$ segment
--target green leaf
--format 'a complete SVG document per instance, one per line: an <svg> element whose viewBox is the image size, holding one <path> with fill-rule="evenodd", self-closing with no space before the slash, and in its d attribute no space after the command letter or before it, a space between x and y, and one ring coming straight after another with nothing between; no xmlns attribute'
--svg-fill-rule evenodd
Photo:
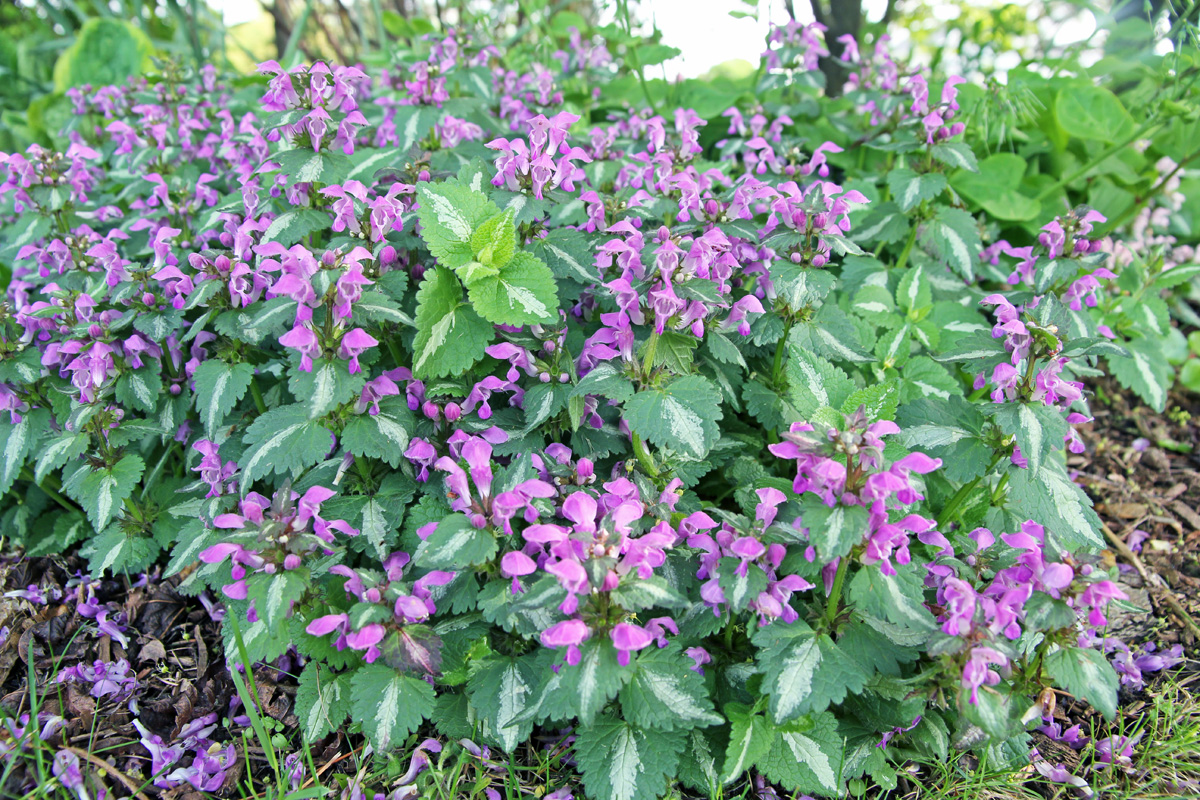
<svg viewBox="0 0 1200 800"><path fill-rule="evenodd" d="M857 571L847 587L847 597L854 606L877 617L912 630L927 633L933 632L937 627L935 618L925 605L923 578L912 565L896 565L896 575L885 575L878 566L868 566Z"/></svg>
<svg viewBox="0 0 1200 800"><path fill-rule="evenodd" d="M456 513L445 518L437 527L419 546L414 556L415 564L432 569L458 570L487 563L497 552L498 545L493 535L487 531L474 528L466 515Z"/></svg>
<svg viewBox="0 0 1200 800"><path fill-rule="evenodd" d="M415 420L405 401L400 398L389 397L380 402L377 415L363 414L352 417L347 423L341 438L342 445L354 455L378 458L397 469L404 461L404 453L408 446Z"/></svg>
<svg viewBox="0 0 1200 800"><path fill-rule="evenodd" d="M557 289L553 274L544 263L529 253L519 252L496 275L481 277L468 284L468 292L472 306L484 318L494 323L518 326L555 321L557 317L558 307Z"/></svg>
<svg viewBox="0 0 1200 800"><path fill-rule="evenodd" d="M906 313L926 308L932 304L932 285L922 266L918 265L907 269L901 278L896 293L896 300L901 309Z"/></svg>
<svg viewBox="0 0 1200 800"><path fill-rule="evenodd" d="M551 673L539 691L537 699L520 715L520 719L568 721L577 718L581 726L589 726L604 707L632 677L632 669L619 665L616 651L608 637L593 637L580 645L581 661L575 665L561 664L557 673Z"/></svg>
<svg viewBox="0 0 1200 800"><path fill-rule="evenodd" d="M253 380L254 368L248 363L229 364L218 359L209 359L200 363L194 374L196 390L196 409L206 434L211 437L224 420L245 394Z"/></svg>
<svg viewBox="0 0 1200 800"><path fill-rule="evenodd" d="M687 737L684 731L667 732L642 729L622 720L606 717L591 725L576 729L575 754L589 796L598 800L656 800L665 794L669 780L674 774Z"/></svg>
<svg viewBox="0 0 1200 800"><path fill-rule="evenodd" d="M997 153L981 161L977 173L959 172L952 178L951 183L955 190L980 206L995 218L1008 221L1026 221L1037 219L1041 212L1041 202L1020 193L1019 188L1027 168L1025 160L1014 153Z"/></svg>
<svg viewBox="0 0 1200 800"><path fill-rule="evenodd" d="M303 598L309 587L310 576L307 569L286 570L273 574L254 575L247 580L248 598L254 601L257 614L269 628L275 629L291 615L293 604Z"/></svg>
<svg viewBox="0 0 1200 800"><path fill-rule="evenodd" d="M769 779L793 793L812 792L831 797L840 795L840 773L844 757L842 750L842 738L838 733L836 717L829 713L821 713L811 720L806 719L778 730L772 738L769 751L759 767Z"/></svg>
<svg viewBox="0 0 1200 800"><path fill-rule="evenodd" d="M948 166L973 172L978 170L977 160L971 148L963 142L952 142L933 145L930 149L931 156L936 160Z"/></svg>
<svg viewBox="0 0 1200 800"><path fill-rule="evenodd" d="M302 672L296 694L295 712L300 723L299 728L306 741L315 741L339 729L350 712L350 686L352 674L346 673L335 675L317 661L311 661Z"/></svg>
<svg viewBox="0 0 1200 800"><path fill-rule="evenodd" d="M89 469L72 496L80 503L96 531L102 531L115 516L125 500L131 496L144 471L144 462L139 455L127 454L111 467L93 470Z"/></svg>
<svg viewBox="0 0 1200 800"><path fill-rule="evenodd" d="M473 670L468 680L467 687L471 705L483 727L483 733L507 752L512 752L531 735L533 725L531 721L514 722L532 695L540 677L537 664L528 657L518 658L507 657L490 659Z"/></svg>
<svg viewBox="0 0 1200 800"><path fill-rule="evenodd" d="M774 727L762 714L752 713L750 707L737 703L729 703L724 707L724 711L731 724L730 738L726 750L722 776L723 783L730 784L744 772L754 767L766 758L776 734Z"/></svg>
<svg viewBox="0 0 1200 800"><path fill-rule="evenodd" d="M153 538L127 533L119 523L110 526L86 545L81 552L88 557L89 571L94 575L129 573L141 571L153 564L161 549Z"/></svg>
<svg viewBox="0 0 1200 800"><path fill-rule="evenodd" d="M1125 138L1134 131L1136 124L1119 99L1107 88L1088 86L1071 86L1060 90L1055 100L1055 114L1064 131L1079 139L1112 142Z"/></svg>
<svg viewBox="0 0 1200 800"><path fill-rule="evenodd" d="M75 33L73 42L61 53L53 68L54 90L64 93L68 88L90 84L94 86L117 85L150 69L155 51L154 45L144 32L132 22L107 16L86 19ZM32 45L33 41L25 41L24 45Z"/></svg>
<svg viewBox="0 0 1200 800"><path fill-rule="evenodd" d="M572 392L572 396L594 395L622 402L632 397L634 392L631 381L615 366L609 362L602 362L594 367L591 371L578 382Z"/></svg>
<svg viewBox="0 0 1200 800"><path fill-rule="evenodd" d="M1112 374L1121 385L1133 391L1158 413L1164 412L1169 390L1174 382L1174 372L1161 347L1149 339L1139 338L1128 342L1127 347L1130 355L1126 358L1108 356L1106 360Z"/></svg>
<svg viewBox="0 0 1200 800"><path fill-rule="evenodd" d="M945 206L939 206L934 217L922 226L919 241L938 259L967 281L974 281L976 267L982 247L979 232L974 218L964 210Z"/></svg>
<svg viewBox="0 0 1200 800"><path fill-rule="evenodd" d="M305 408L311 420L322 417L343 404L358 399L366 378L362 373L350 374L347 361L340 359L320 359L313 362L311 370L306 372L298 369L290 369L289 390L298 403Z"/></svg>
<svg viewBox="0 0 1200 800"><path fill-rule="evenodd" d="M623 581L611 594L612 599L626 611L637 612L656 607L676 609L690 607L690 601L676 589L669 585L662 576L655 575L645 579L632 577Z"/></svg>
<svg viewBox="0 0 1200 800"><path fill-rule="evenodd" d="M854 383L845 372L827 360L807 350L796 346L796 340L789 338L786 371L789 387L789 395L797 409L804 415L810 415L822 407L839 408L854 391Z"/></svg>
<svg viewBox="0 0 1200 800"><path fill-rule="evenodd" d="M924 201L932 200L943 192L947 185L946 177L936 172L921 174L905 168L898 168L888 173L887 182L893 198L902 212L907 213Z"/></svg>
<svg viewBox="0 0 1200 800"><path fill-rule="evenodd" d="M85 433L64 432L43 446L35 464L35 482L40 484L47 475L72 461L85 453L90 443L90 436ZM19 445L11 438L17 434L28 440L28 431L20 435L11 430L4 444L4 472L6 476L13 470L19 471L22 464L18 464L15 455Z"/></svg>
<svg viewBox="0 0 1200 800"><path fill-rule="evenodd" d="M422 227L421 236L441 266L456 269L475 259L471 244L473 234L482 222L499 214L500 210L483 193L454 182L432 183L425 182L418 185L417 194L420 206L416 211Z"/></svg>
<svg viewBox="0 0 1200 800"><path fill-rule="evenodd" d="M868 530L868 512L864 506L840 506L828 507L814 497L810 500L806 498L801 512L802 524L809 529L809 540L815 548L823 563L847 555L854 546L861 543Z"/></svg>
<svg viewBox="0 0 1200 800"><path fill-rule="evenodd" d="M289 184L320 182L326 184L334 184L341 183L354 167L344 155L329 151L316 152L308 148L297 148L278 153L270 159L280 165L282 173L288 176Z"/></svg>
<svg viewBox="0 0 1200 800"><path fill-rule="evenodd" d="M157 367L147 366L134 371L126 373L119 378L116 387L116 396L119 403L128 408L150 412L154 411L163 392L162 380Z"/></svg>
<svg viewBox="0 0 1200 800"><path fill-rule="evenodd" d="M486 221L476 230L471 239L471 247L480 262L486 266L495 269L503 268L513 257L516 250L516 227L514 223L515 212L510 206L504 212ZM468 285L472 282L467 280Z"/></svg>
<svg viewBox="0 0 1200 800"><path fill-rule="evenodd" d="M868 677L857 663L844 654L827 634L819 634L796 621L775 641L771 641L760 650L758 657L760 671L765 675L763 689L769 694L772 717L778 725L805 714L822 712L831 704L840 703L848 692L860 692L865 687Z"/></svg>
<svg viewBox="0 0 1200 800"><path fill-rule="evenodd" d="M247 429L244 440L247 448L241 460L243 492L255 480L273 473L280 474L296 473L323 460L334 443L334 435L317 421L310 420L305 405L291 405L276 408L257 418Z"/></svg>
<svg viewBox="0 0 1200 800"><path fill-rule="evenodd" d="M676 379L660 388L650 388L639 392L625 403L624 417L631 430L650 442L699 459L705 457L720 436L716 422L722 418L717 388L707 379L692 375Z"/></svg>
<svg viewBox="0 0 1200 800"><path fill-rule="evenodd" d="M869 420L889 420L895 417L901 385L895 380L872 384L857 390L847 397L840 410L847 414L852 414L861 406Z"/></svg>
<svg viewBox="0 0 1200 800"><path fill-rule="evenodd" d="M332 223L329 215L322 211L306 208L293 208L284 212L273 220L263 235L262 243L277 242L286 247L297 244L306 236L315 231L330 228Z"/></svg>
<svg viewBox="0 0 1200 800"><path fill-rule="evenodd" d="M424 378L462 374L484 355L484 351L494 334L493 326L482 319L470 306L463 302L461 286L451 271L443 268L437 268L428 272L417 293L416 336L414 343L413 374Z"/></svg>
<svg viewBox="0 0 1200 800"><path fill-rule="evenodd" d="M1022 519L1032 519L1043 525L1056 542L1069 551L1081 550L1098 551L1105 546L1104 539L1099 533L1101 522L1092 507L1092 501L1068 476L1063 466L1054 461L1046 461L1037 472L1031 469L1013 469L1009 471L1010 479L1008 499L1008 507Z"/></svg>
<svg viewBox="0 0 1200 800"><path fill-rule="evenodd" d="M351 717L361 723L364 731L377 753L382 754L399 745L406 736L417 728L434 711L435 699L433 687L420 678L402 674L389 667L378 664L367 664L356 671L351 680Z"/></svg>
<svg viewBox="0 0 1200 800"><path fill-rule="evenodd" d="M901 406L898 411L897 421L901 428L900 440L907 448L919 450L934 458L942 458L944 475L951 480L964 483L983 475L989 467L993 454L992 449L982 437L985 419L975 406L956 395L944 400L923 397Z"/></svg>
<svg viewBox="0 0 1200 800"><path fill-rule="evenodd" d="M1068 426L1061 412L1040 403L1006 403L998 406L993 418L1005 434L1014 436L1023 457L1027 459L1029 469L1035 472L1040 470L1044 459L1052 452L1062 449Z"/></svg>
<svg viewBox="0 0 1200 800"><path fill-rule="evenodd" d="M1119 679L1104 653L1099 650L1074 647L1066 647L1049 654L1045 660L1047 670L1055 684L1065 689L1077 698L1085 700L1102 713L1110 722L1116 717Z"/></svg>
<svg viewBox="0 0 1200 800"><path fill-rule="evenodd" d="M529 246L530 251L544 260L558 278L573 280L584 285L594 284L599 278L599 272L594 266L594 243L584 232L568 229L557 228L548 232L545 238L534 240Z"/></svg>
<svg viewBox="0 0 1200 800"><path fill-rule="evenodd" d="M0 425L0 494L6 493L12 486L43 431L49 430L50 413L44 409L36 409L26 413L20 423L13 425L6 421ZM68 449L78 448L80 453L87 444L88 436L84 433L82 447L78 446L78 436L68 435L54 441L51 446L65 455ZM50 454L44 449L40 458L45 458ZM36 480L41 481L40 475Z"/></svg>
<svg viewBox="0 0 1200 800"><path fill-rule="evenodd" d="M691 669L690 659L680 653L676 647L665 649L650 649L640 652L633 667L633 677L619 692L623 718L641 728L659 730L689 729L720 724L724 718L714 713L703 678Z"/></svg>

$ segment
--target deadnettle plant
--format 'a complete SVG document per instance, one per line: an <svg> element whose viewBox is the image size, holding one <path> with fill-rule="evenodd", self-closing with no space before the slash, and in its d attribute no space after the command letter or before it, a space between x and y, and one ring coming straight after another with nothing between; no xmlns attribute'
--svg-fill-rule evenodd
<svg viewBox="0 0 1200 800"><path fill-rule="evenodd" d="M5 533L34 554L81 546L94 574L177 573L222 622L228 653L299 673L295 713L312 741L349 725L378 754L419 742L395 797L417 796L432 732L457 740L488 775L538 731L568 750L590 798L652 800L678 781L697 791L841 795L860 777L891 787L902 759L977 747L1015 767L1037 726L1070 744L1080 733L1053 729L1056 690L1115 714L1119 682L1133 687L1180 656L1117 641L1108 625L1128 599L1098 558L1100 521L1066 468L1065 453L1085 450L1089 377L1105 367L1128 385L1160 373L1148 333L1187 274L1182 245L1160 238L1163 206L1137 212L1127 239L1101 191L1086 198L988 138L977 85L906 65L886 42L839 41L847 97L832 103L822 93L823 26L791 24L773 30L758 83L717 103L647 109L614 78L641 42L615 29L562 28L547 48L503 51L462 31L416 38L385 68L267 62L250 81L177 71L69 96L75 116L54 146L0 155L0 259L13 267L0 325L0 513ZM156 787L219 790L236 755L204 718L170 740L139 727ZM120 660L63 673L98 699L125 703L137 689ZM89 580L72 585L91 632L128 646L124 619ZM1178 163L1152 152L1130 175L1173 175ZM1062 136L1036 133L1033 154L1061 148ZM1137 742L1112 741L1106 751L1117 764ZM1031 763L1055 780L1072 778L1035 755ZM47 593L34 586L11 599L45 604ZM77 765L64 756L56 774L72 786ZM1174 247L1149 267L1141 249ZM1022 171L1044 198L1022 194Z"/></svg>

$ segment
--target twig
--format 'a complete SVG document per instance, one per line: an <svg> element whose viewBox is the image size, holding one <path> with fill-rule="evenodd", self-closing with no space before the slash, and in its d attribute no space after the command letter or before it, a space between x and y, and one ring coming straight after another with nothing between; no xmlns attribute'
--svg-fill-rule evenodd
<svg viewBox="0 0 1200 800"><path fill-rule="evenodd" d="M1182 621L1196 639L1200 642L1200 626L1174 596L1169 586L1163 587L1151 581L1149 574L1144 564L1135 552L1102 521L1101 526L1107 538L1120 555L1132 565L1139 574L1149 593L1153 599L1155 589L1166 589L1157 593L1161 598ZM1138 523L1134 523L1128 530L1133 530Z"/></svg>
<svg viewBox="0 0 1200 800"><path fill-rule="evenodd" d="M116 779L121 783L139 800L150 800L139 788L138 784L101 758L87 751L68 745L64 749L88 761Z"/></svg>

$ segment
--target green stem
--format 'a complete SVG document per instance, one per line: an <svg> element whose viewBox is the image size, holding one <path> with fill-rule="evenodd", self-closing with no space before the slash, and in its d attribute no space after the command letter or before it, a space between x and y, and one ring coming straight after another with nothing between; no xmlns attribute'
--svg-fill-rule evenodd
<svg viewBox="0 0 1200 800"><path fill-rule="evenodd" d="M910 230L909 236L897 262L897 269L903 269L905 266L912 249L915 243L917 232L917 225L915 222Z"/></svg>
<svg viewBox="0 0 1200 800"><path fill-rule="evenodd" d="M260 388L258 387L256 379L252 378L250 385L252 396L257 410L260 415L266 413L267 409Z"/></svg>
<svg viewBox="0 0 1200 800"><path fill-rule="evenodd" d="M162 471L166 461L175 448L175 444L173 443L166 448L144 482L140 498L144 501L147 494L157 480Z"/></svg>
<svg viewBox="0 0 1200 800"><path fill-rule="evenodd" d="M992 505L996 505L999 501L1005 488L1009 482L1010 474L1006 472L1001 478L996 487L992 495L991 502Z"/></svg>
<svg viewBox="0 0 1200 800"><path fill-rule="evenodd" d="M1106 149L1069 175L1043 190L1035 199L1042 200L1081 177L1097 165L1135 141L1151 134L1158 128L1162 126L1162 123L1152 123L1148 122L1141 126L1131 135L1124 140L1114 144Z"/></svg>
<svg viewBox="0 0 1200 800"><path fill-rule="evenodd" d="M632 441L634 453L642 467L651 477L656 478L661 474L655 465L652 458L644 446L640 437L637 433L632 433Z"/></svg>
<svg viewBox="0 0 1200 800"><path fill-rule="evenodd" d="M647 342L646 349L643 361L643 372L646 380L649 380L653 372L654 364L659 336L657 332L651 332L650 336Z"/></svg>
<svg viewBox="0 0 1200 800"><path fill-rule="evenodd" d="M772 385L777 387L782 376L783 361L787 340L794 321L789 318L785 325L785 330L782 337L778 341L774 356L772 371Z"/></svg>
<svg viewBox="0 0 1200 800"><path fill-rule="evenodd" d="M827 603L826 618L831 627L836 620L839 610L843 586L850 565L851 557L847 555L840 559L832 588Z"/></svg>
<svg viewBox="0 0 1200 800"><path fill-rule="evenodd" d="M20 477L34 483L43 492L57 503L64 509L70 511L77 510L76 506L67 499L55 489L47 485L37 483L34 473L27 467L23 467L20 473ZM52 482L53 476L47 476L42 483L47 484Z"/></svg>
<svg viewBox="0 0 1200 800"><path fill-rule="evenodd" d="M979 484L983 476L978 476L968 483L963 485L943 509L941 514L937 517L937 527L940 531L950 522L968 496Z"/></svg>
<svg viewBox="0 0 1200 800"><path fill-rule="evenodd" d="M385 338L386 345L397 367L403 366L404 362L394 340L391 338Z"/></svg>

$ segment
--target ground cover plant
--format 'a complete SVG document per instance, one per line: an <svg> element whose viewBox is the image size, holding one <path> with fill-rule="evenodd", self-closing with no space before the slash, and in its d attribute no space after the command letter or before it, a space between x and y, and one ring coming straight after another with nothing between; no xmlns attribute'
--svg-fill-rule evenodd
<svg viewBox="0 0 1200 800"><path fill-rule="evenodd" d="M0 484L5 535L32 558L78 549L87 571L47 573L11 598L43 606L73 592L87 621L72 637L104 637L123 653L27 683L1 746L34 762L62 733L65 715L40 710L48 692L73 691L128 711L144 754L118 781L125 791L233 791L240 748L214 715L155 729L139 716L124 617L106 575L150 592L158 582L203 599L220 625L234 722L252 731L275 792L299 791L319 777L311 755L290 755L260 693L263 669L298 680L292 712L307 743L361 734L376 757L404 756L375 786L344 778L346 797L431 791L425 769L447 740L462 740L476 793L538 763L547 793L604 799L647 800L672 792L836 795L897 787L912 758L941 762L963 752L997 770L1027 769L1082 791L1087 783L1034 748L1031 731L1120 767L1130 763L1137 736L1063 729L1060 706L1075 700L1114 720L1120 688L1180 663L1181 646L1122 642L1109 625L1116 613L1145 613L1119 584L1103 525L1065 460L1084 451L1092 401L1084 380L1114 380L1159 411L1197 378L1195 286L1185 165L1194 157L1194 48L1110 61L1093 75L1070 64L1010 71L1006 84L931 74L890 52L887 39L840 42L848 85L827 93L817 62L830 56L820 26L791 23L773 30L758 73L727 85L648 83L641 69L672 52L619 25L597 30L560 14L537 46L504 48L459 30L416 37L386 66L263 63L256 78L174 69L122 85L69 93L75 116L57 144L0 156L10 288L0 316ZM65 743L43 763L7 773L17 792L51 777L77 797L95 796L89 761Z"/></svg>

